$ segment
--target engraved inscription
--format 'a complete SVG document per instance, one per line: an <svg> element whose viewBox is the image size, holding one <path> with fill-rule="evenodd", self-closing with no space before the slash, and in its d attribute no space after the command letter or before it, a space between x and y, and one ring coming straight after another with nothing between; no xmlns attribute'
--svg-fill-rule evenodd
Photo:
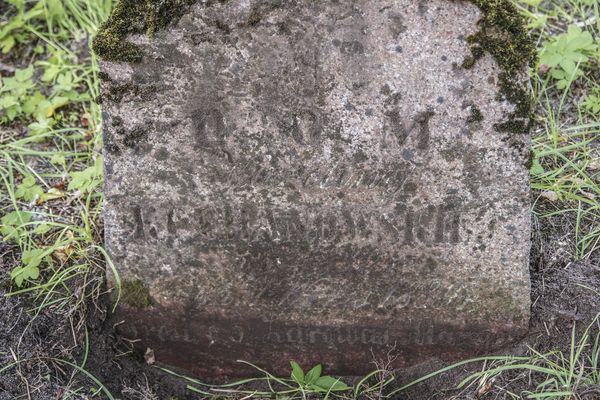
<svg viewBox="0 0 600 400"><path fill-rule="evenodd" d="M283 326L277 325L271 326L267 323L263 323L259 330L237 324L233 324L226 327L222 326L209 325L203 329L203 334L186 327L163 325L144 326L137 329L132 328L129 333L135 336L152 337L161 342L181 342L196 345L205 345L209 346L238 344L243 345L255 345L262 344L330 346L337 348L345 346L359 345L372 346L415 346L448 345L462 342L483 345L493 345L498 339L493 332L485 331L478 331L476 337L467 332L457 331L450 327L427 320L417 322L409 328L401 331L376 327L337 327Z"/></svg>
<svg viewBox="0 0 600 400"><path fill-rule="evenodd" d="M426 111L418 113L408 124L404 123L398 109L393 109L385 114L389 121L390 129L384 130L382 138L382 144L384 147L392 142L399 147L403 147L406 143L409 136L412 132L416 132L418 138L417 149L422 150L427 150L430 146L430 132L429 121L435 114L432 107L428 107Z"/></svg>
<svg viewBox="0 0 600 400"><path fill-rule="evenodd" d="M393 107L384 113L388 123L381 132L381 143L382 147L392 146L401 148L407 145L408 137L414 136L417 150L427 151L430 147L430 120L435 114L433 107L429 106L425 111L419 112L412 116L402 115L399 109ZM217 108L195 109L190 115L194 131L195 141L194 145L197 150L215 150L215 147L221 147L226 146L225 139L230 136L235 138L244 134L240 131L232 131L227 122L227 116ZM291 138L297 145L310 146L317 144L323 144L323 140L328 136L323 134L327 127L323 124L322 117L318 111L310 108L305 108L289 114L286 118L279 122L279 138Z"/></svg>
<svg viewBox="0 0 600 400"><path fill-rule="evenodd" d="M294 243L303 242L315 245L332 243L339 244L350 242L356 239L371 239L407 245L419 243L425 245L437 245L457 243L460 241L460 212L448 210L445 206L428 206L420 210L409 206L398 205L393 212L377 214L359 209L344 208L330 211L303 209L260 209L254 204L244 204L235 209L227 205L196 208L190 213L184 213L177 209L171 208L166 211L152 207L142 208L138 206L132 206L129 223L132 240L159 241L157 232L162 232L162 237L178 237L182 234L192 231L198 239L205 242L235 240L267 240L279 243Z"/></svg>

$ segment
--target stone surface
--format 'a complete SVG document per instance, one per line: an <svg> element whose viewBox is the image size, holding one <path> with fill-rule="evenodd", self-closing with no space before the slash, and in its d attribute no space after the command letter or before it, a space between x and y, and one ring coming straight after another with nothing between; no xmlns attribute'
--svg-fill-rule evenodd
<svg viewBox="0 0 600 400"><path fill-rule="evenodd" d="M506 119L514 106L498 99L500 69L489 54L468 71L460 65L470 53L465 37L476 32L480 11L471 3L448 0L302 1L276 2L240 0L207 4L199 2L172 27L151 37L131 34L128 39L144 48L144 60L137 64L103 62L106 191L105 240L124 285L118 314L125 334L141 339L141 348L152 347L159 362L184 367L199 375L244 375L250 372L235 361L246 360L284 374L293 358L306 366L321 362L331 373L356 374L371 370L373 355L382 355L394 346L399 368L435 357L450 359L489 351L525 333L529 316L529 215L527 155L521 146L528 138L494 131L494 124Z"/></svg>

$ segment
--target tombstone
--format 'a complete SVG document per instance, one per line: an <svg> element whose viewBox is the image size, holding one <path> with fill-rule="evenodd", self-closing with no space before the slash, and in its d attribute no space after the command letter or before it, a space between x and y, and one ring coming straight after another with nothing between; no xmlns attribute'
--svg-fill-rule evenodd
<svg viewBox="0 0 600 400"><path fill-rule="evenodd" d="M135 19L121 31L120 45L135 57L105 51L102 33L96 47L101 57L105 141L105 243L119 274L121 292L116 317L125 336L139 339L140 349L152 348L158 362L183 368L202 376L244 376L254 372L235 360L246 360L280 374L288 374L290 359L308 367L321 362L328 373L361 374L373 369L372 360L392 350L399 368L435 358L450 360L490 352L525 335L531 302L528 266L530 229L526 119L518 85L522 76L493 50L498 43L477 42L492 31L505 35L501 46L511 47L514 30L484 29L499 13L472 2L443 0L287 1L199 1L182 10L162 29L145 35L148 23ZM104 29L110 31L124 11L119 8ZM519 72L529 60L519 54Z"/></svg>

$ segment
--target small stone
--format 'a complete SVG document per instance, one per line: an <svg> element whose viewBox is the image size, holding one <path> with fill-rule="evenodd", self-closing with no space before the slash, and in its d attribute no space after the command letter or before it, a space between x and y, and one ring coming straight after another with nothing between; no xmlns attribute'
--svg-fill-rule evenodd
<svg viewBox="0 0 600 400"><path fill-rule="evenodd" d="M148 365L152 365L155 364L155 357L154 352L151 348L147 348L145 354L144 353L144 358L146 362Z"/></svg>

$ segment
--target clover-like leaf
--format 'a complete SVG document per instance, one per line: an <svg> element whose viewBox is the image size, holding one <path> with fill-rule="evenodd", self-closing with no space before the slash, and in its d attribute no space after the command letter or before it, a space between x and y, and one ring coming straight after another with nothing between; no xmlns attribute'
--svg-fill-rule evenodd
<svg viewBox="0 0 600 400"><path fill-rule="evenodd" d="M35 177L32 175L28 175L23 179L22 183L17 186L15 193L15 197L18 199L22 199L26 201L31 201L41 196L44 192L42 188L38 185L36 183Z"/></svg>
<svg viewBox="0 0 600 400"><path fill-rule="evenodd" d="M530 170L530 174L535 176L543 174L545 171L538 158L534 158L531 165Z"/></svg>
<svg viewBox="0 0 600 400"><path fill-rule="evenodd" d="M102 157L98 157L95 162L94 165L87 168L85 170L71 173L71 180L68 186L68 190L78 190L83 193L91 192L99 186L102 182L103 175L102 174Z"/></svg>
<svg viewBox="0 0 600 400"><path fill-rule="evenodd" d="M12 270L10 276L18 287L22 286L25 280L36 279L39 277L39 266L45 256L45 249L30 249L32 250L27 250L22 253L22 265Z"/></svg>

